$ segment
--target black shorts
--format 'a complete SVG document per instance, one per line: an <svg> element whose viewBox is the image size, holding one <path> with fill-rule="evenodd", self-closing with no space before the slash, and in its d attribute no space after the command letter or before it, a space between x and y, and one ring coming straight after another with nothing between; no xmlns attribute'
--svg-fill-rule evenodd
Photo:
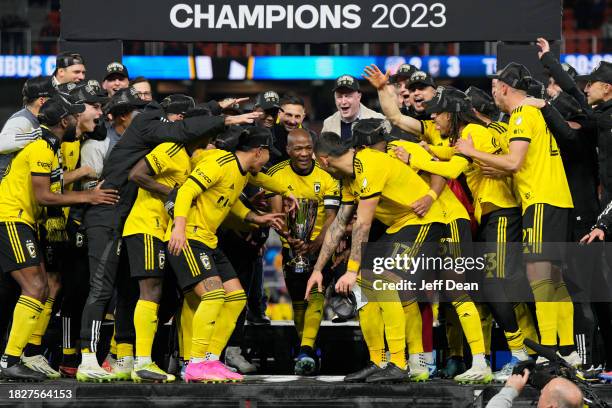
<svg viewBox="0 0 612 408"><path fill-rule="evenodd" d="M526 208L522 219L524 260L528 262L546 261L561 262L564 260L564 245L555 243L567 243L569 239L569 231L570 209L557 207L547 204L534 204Z"/></svg>
<svg viewBox="0 0 612 408"><path fill-rule="evenodd" d="M39 266L43 260L35 230L26 224L18 222L0 222L0 267L4 273L8 273L29 267L35 266Z"/></svg>
<svg viewBox="0 0 612 408"><path fill-rule="evenodd" d="M404 257L406 256L410 258L427 257L431 258L437 256L440 239L443 237L445 225L440 223L432 223L420 225L410 225L406 226L394 233L384 233L375 243L384 243L384 254L379 254L389 258ZM413 271L404 271L403 276L408 273L413 277L420 277L425 270L415 270ZM366 276L366 282L369 280Z"/></svg>
<svg viewBox="0 0 612 408"><path fill-rule="evenodd" d="M222 251L218 249L211 249L201 242L194 240L188 240L185 247L178 257L168 253L168 257L171 266L177 278L179 287L184 291L194 286L203 280L212 277L218 276L224 282L237 278L236 272L230 262Z"/></svg>
<svg viewBox="0 0 612 408"><path fill-rule="evenodd" d="M399 254L400 255L408 254L410 256L436 256L438 249L438 244L445 234L445 225L440 223L432 223L421 225L410 225L406 226L394 233L385 233L375 242L381 242L392 243L393 247L388 255L393 257Z"/></svg>
<svg viewBox="0 0 612 408"><path fill-rule="evenodd" d="M127 248L130 266L130 276L133 278L163 278L165 273L166 247L165 243L159 239L148 234L136 234L122 238Z"/></svg>
<svg viewBox="0 0 612 408"><path fill-rule="evenodd" d="M446 228L445 233L440 243L440 254L443 258L449 256L453 258L470 257L473 255L473 251L471 225L470 221L466 219L456 219L445 225Z"/></svg>
<svg viewBox="0 0 612 408"><path fill-rule="evenodd" d="M477 240L478 254L484 256L486 262L485 277L502 279L507 278L522 277L525 275L522 259L522 220L521 213L519 208L507 208L494 211L483 216L479 227Z"/></svg>

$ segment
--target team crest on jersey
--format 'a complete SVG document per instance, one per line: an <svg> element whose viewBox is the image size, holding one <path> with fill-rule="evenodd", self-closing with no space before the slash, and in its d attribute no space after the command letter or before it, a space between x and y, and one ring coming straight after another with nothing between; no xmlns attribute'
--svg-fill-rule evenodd
<svg viewBox="0 0 612 408"><path fill-rule="evenodd" d="M160 250L158 256L159 267L160 269L164 269L165 265L165 252L162 250Z"/></svg>
<svg viewBox="0 0 612 408"><path fill-rule="evenodd" d="M211 265L210 260L207 254L203 253L200 255L200 259L202 263L202 264L206 270L210 270L211 269Z"/></svg>
<svg viewBox="0 0 612 408"><path fill-rule="evenodd" d="M28 240L27 242L26 240L26 247L31 258L34 259L36 258L36 249L35 245L32 241Z"/></svg>
<svg viewBox="0 0 612 408"><path fill-rule="evenodd" d="M314 191L317 195L320 192L321 188L321 183L319 182L315 182L314 185Z"/></svg>
<svg viewBox="0 0 612 408"><path fill-rule="evenodd" d="M520 116L515 120L515 124L517 125L520 125L522 122L522 116Z"/></svg>

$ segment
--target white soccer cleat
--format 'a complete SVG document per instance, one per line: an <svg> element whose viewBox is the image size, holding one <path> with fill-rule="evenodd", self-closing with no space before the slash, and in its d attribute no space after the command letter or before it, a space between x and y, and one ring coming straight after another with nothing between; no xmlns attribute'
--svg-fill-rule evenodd
<svg viewBox="0 0 612 408"><path fill-rule="evenodd" d="M36 355L29 357L23 356L22 361L24 365L33 370L41 373L46 375L50 379L58 379L62 376L58 371L54 370L49 364L46 358L42 355Z"/></svg>

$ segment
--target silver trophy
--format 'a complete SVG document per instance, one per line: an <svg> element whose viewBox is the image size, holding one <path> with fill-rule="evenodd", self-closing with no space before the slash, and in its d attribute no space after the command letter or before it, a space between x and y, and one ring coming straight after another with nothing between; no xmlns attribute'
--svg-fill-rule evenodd
<svg viewBox="0 0 612 408"><path fill-rule="evenodd" d="M298 203L297 207L287 215L287 222L289 230L289 235L294 239L298 239L306 243L309 241L316 222L318 209L318 200L310 199L297 199ZM308 270L310 264L308 259L301 255L294 256L293 250L289 249L292 259L288 264L292 266L295 273L302 273Z"/></svg>

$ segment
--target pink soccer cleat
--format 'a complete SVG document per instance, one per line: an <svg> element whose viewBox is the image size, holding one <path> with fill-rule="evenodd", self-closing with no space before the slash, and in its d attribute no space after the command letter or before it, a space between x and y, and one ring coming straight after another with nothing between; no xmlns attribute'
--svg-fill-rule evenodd
<svg viewBox="0 0 612 408"><path fill-rule="evenodd" d="M236 381L243 381L244 377L240 374L232 371L225 366L221 361L218 360L214 361L210 361L208 362L212 369L214 369L216 373L220 375L220 376L224 376L226 380L235 382Z"/></svg>
<svg viewBox="0 0 612 408"><path fill-rule="evenodd" d="M187 383L192 382L202 382L206 383L213 382L223 382L228 381L227 377L223 375L211 361L203 361L205 362L193 363L189 363L186 369L184 378Z"/></svg>

